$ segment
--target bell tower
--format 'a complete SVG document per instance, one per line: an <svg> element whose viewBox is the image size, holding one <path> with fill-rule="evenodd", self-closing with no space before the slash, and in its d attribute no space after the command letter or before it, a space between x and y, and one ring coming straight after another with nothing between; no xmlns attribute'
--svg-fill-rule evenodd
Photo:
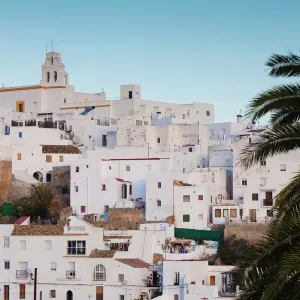
<svg viewBox="0 0 300 300"><path fill-rule="evenodd" d="M54 52L48 52L46 55L46 59L44 64L42 66L42 76L41 85L46 86L67 86L68 84L68 74L65 70L65 66L64 65L61 61L60 53Z"/></svg>

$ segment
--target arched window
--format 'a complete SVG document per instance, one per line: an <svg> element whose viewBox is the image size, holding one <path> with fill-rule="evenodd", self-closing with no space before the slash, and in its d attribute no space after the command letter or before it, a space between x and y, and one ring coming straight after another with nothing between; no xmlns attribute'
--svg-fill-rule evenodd
<svg viewBox="0 0 300 300"><path fill-rule="evenodd" d="M46 181L47 183L51 183L52 181L52 171L49 171L46 175Z"/></svg>
<svg viewBox="0 0 300 300"><path fill-rule="evenodd" d="M58 72L54 71L54 80L56 83L57 79L57 73Z"/></svg>
<svg viewBox="0 0 300 300"><path fill-rule="evenodd" d="M54 60L52 56L51 59L51 65L53 65Z"/></svg>
<svg viewBox="0 0 300 300"><path fill-rule="evenodd" d="M40 172L38 171L34 173L33 176L34 178L40 182L43 182L43 174Z"/></svg>
<svg viewBox="0 0 300 300"><path fill-rule="evenodd" d="M96 265L94 269L93 278L94 281L105 281L106 279L106 270L104 266L102 265Z"/></svg>
<svg viewBox="0 0 300 300"><path fill-rule="evenodd" d="M50 80L50 72L47 72L47 81L49 84Z"/></svg>

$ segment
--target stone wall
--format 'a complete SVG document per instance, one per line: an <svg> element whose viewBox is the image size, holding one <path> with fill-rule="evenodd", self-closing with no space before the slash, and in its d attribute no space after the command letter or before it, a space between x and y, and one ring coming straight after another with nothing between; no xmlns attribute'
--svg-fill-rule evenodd
<svg viewBox="0 0 300 300"><path fill-rule="evenodd" d="M11 180L8 198L9 202L10 201L17 199L19 199L25 197L29 197L31 194L31 184L25 182L14 178L13 176Z"/></svg>
<svg viewBox="0 0 300 300"><path fill-rule="evenodd" d="M109 222L115 221L120 222L118 221L134 222L138 223L140 222L144 222L145 218L144 212L145 214L144 208L110 208L108 212L108 216Z"/></svg>
<svg viewBox="0 0 300 300"><path fill-rule="evenodd" d="M268 227L268 224L264 223L230 223L225 226L224 235L225 239L231 237L229 236L236 235L237 239L243 238L247 240L251 243L255 243L259 242L262 238L264 234L265 234Z"/></svg>
<svg viewBox="0 0 300 300"><path fill-rule="evenodd" d="M59 202L62 208L70 206L70 166L61 166L57 167L53 167L53 179L52 184L54 196L54 202Z"/></svg>
<svg viewBox="0 0 300 300"><path fill-rule="evenodd" d="M12 177L12 161L8 160L1 160L0 163L0 202L3 203L8 202L11 185Z"/></svg>

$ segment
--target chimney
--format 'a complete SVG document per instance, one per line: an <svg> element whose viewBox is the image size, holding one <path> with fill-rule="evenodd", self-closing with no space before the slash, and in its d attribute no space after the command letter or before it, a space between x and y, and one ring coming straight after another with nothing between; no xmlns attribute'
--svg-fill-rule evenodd
<svg viewBox="0 0 300 300"><path fill-rule="evenodd" d="M237 123L242 123L242 118L241 109L240 112L237 116Z"/></svg>

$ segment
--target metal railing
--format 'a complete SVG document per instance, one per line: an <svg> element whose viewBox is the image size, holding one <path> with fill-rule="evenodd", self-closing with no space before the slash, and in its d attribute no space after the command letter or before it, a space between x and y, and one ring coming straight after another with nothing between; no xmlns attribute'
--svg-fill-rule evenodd
<svg viewBox="0 0 300 300"><path fill-rule="evenodd" d="M76 275L76 274L75 270L69 271L71 270L67 271L66 272L66 278L69 279L75 279Z"/></svg>
<svg viewBox="0 0 300 300"><path fill-rule="evenodd" d="M263 206L272 207L273 205L273 200L271 199L263 199Z"/></svg>
<svg viewBox="0 0 300 300"><path fill-rule="evenodd" d="M28 277L28 271L26 270L16 270L16 279L27 279Z"/></svg>
<svg viewBox="0 0 300 300"><path fill-rule="evenodd" d="M84 247L68 247L67 250L67 255L86 255L86 248Z"/></svg>
<svg viewBox="0 0 300 300"><path fill-rule="evenodd" d="M38 127L41 128L57 128L57 122L55 121L38 121Z"/></svg>

